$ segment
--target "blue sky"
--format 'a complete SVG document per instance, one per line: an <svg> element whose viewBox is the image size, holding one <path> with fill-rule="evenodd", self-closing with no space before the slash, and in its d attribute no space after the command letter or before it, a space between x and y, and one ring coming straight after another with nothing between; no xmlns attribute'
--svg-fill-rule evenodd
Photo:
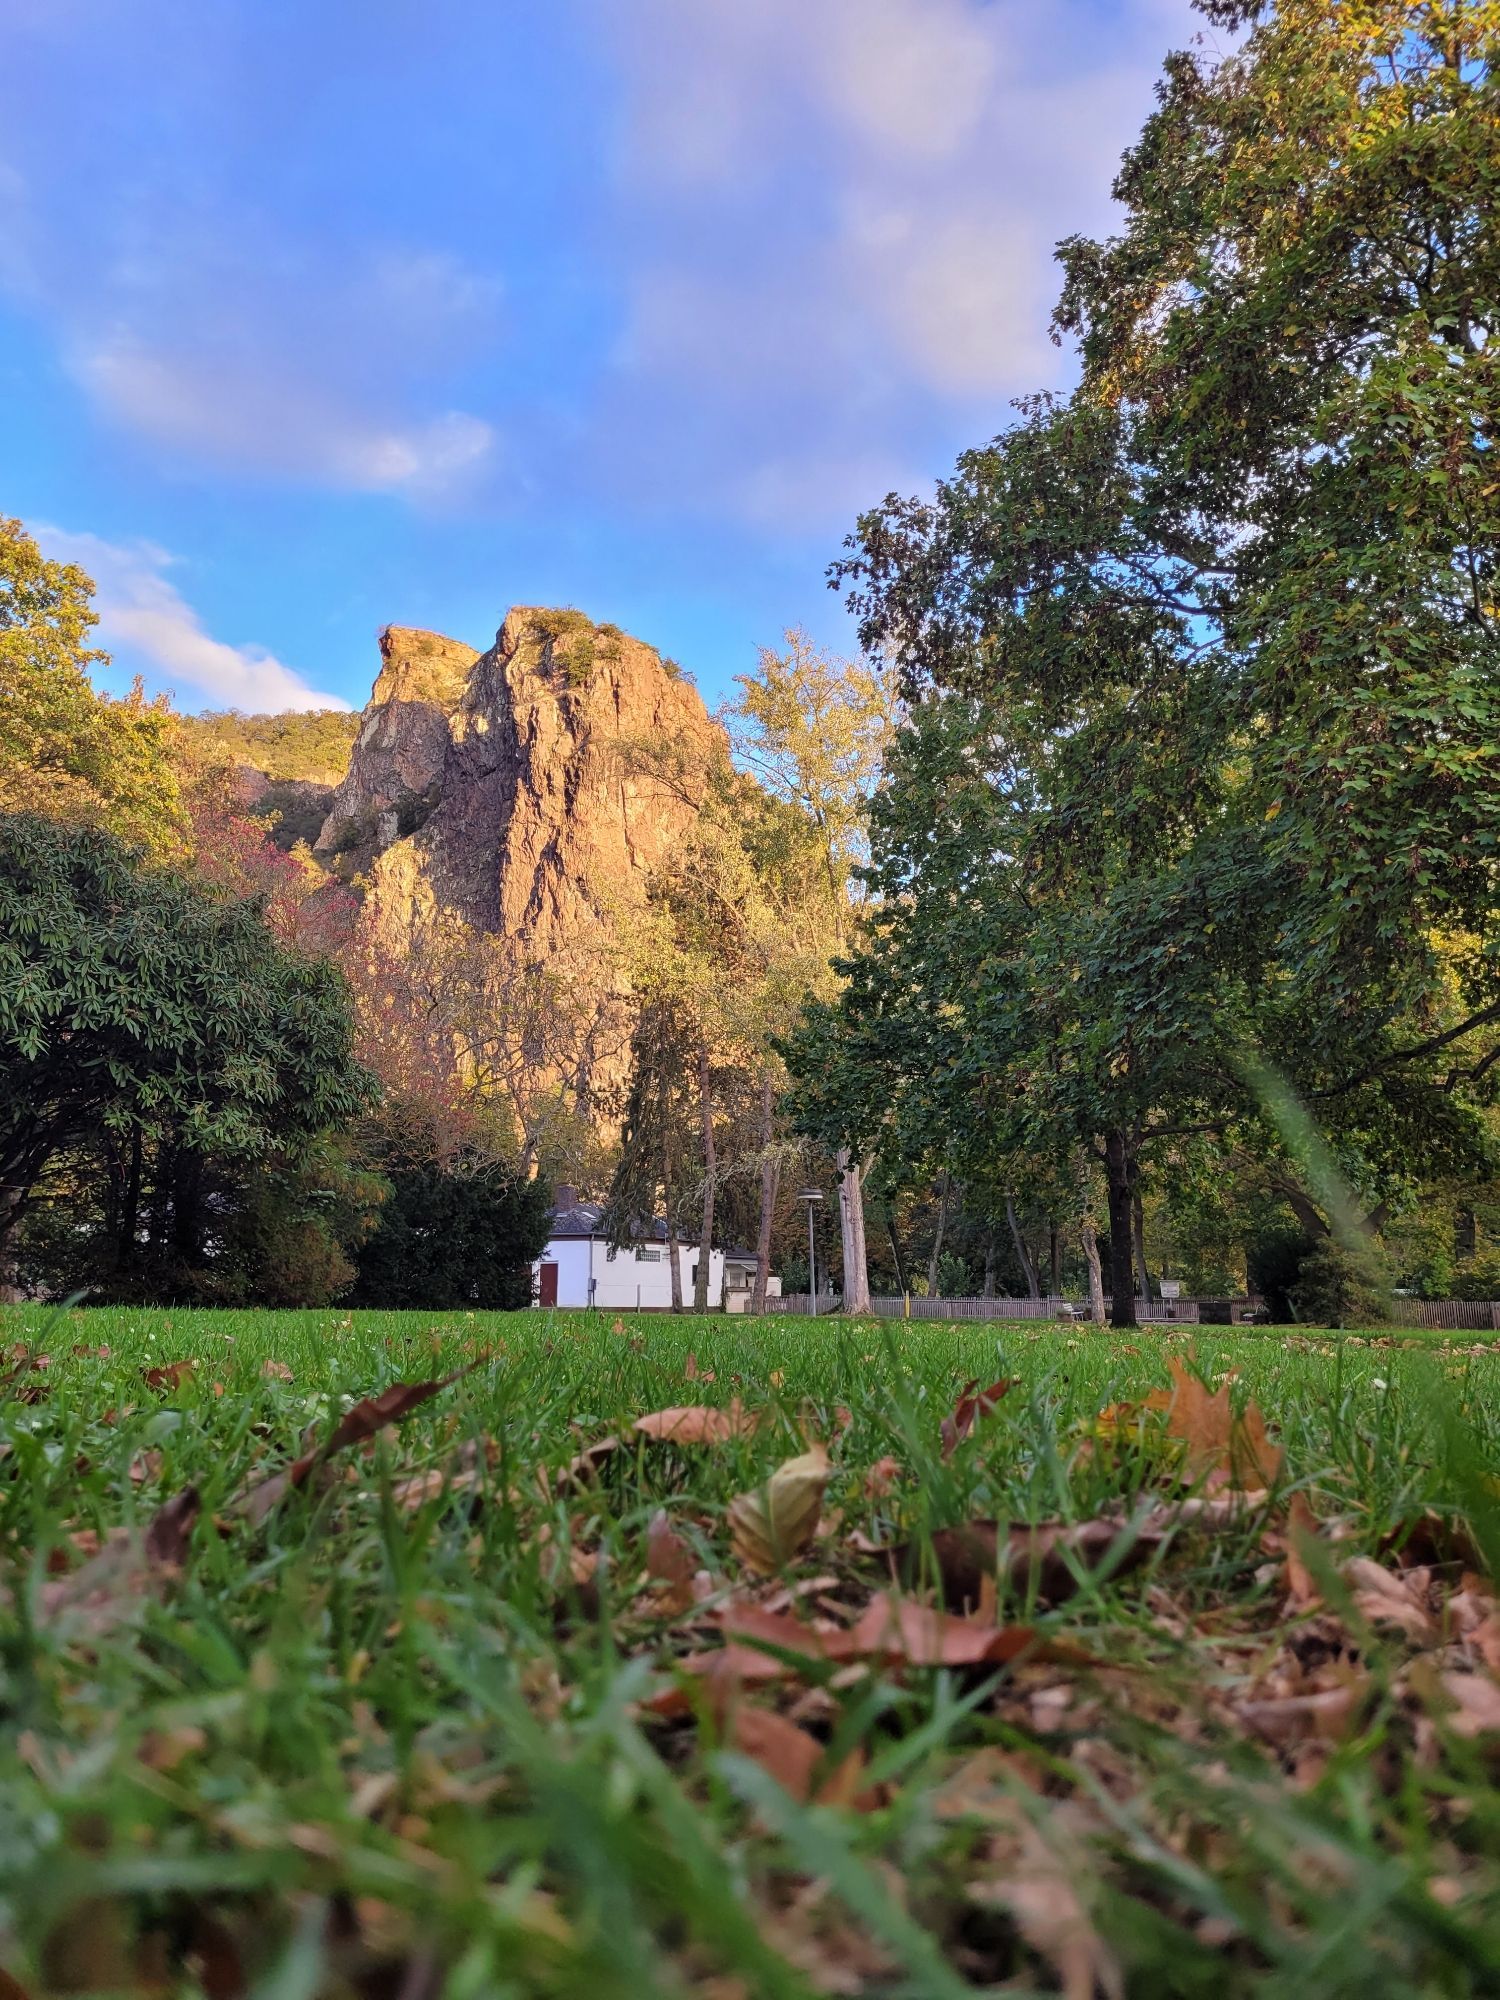
<svg viewBox="0 0 1500 2000"><path fill-rule="evenodd" d="M1163 54L1196 31L1188 0L5 0L0 9L0 507L95 574L114 687L138 671L186 708L364 702L383 623L421 624L485 646L511 602L571 603L647 638L692 670L711 703L791 624L847 651L854 635L823 574L858 511L893 487L916 491L1004 422L1010 396L1066 381L1070 363L1046 338L1058 236L1108 227L1115 161L1147 110Z"/></svg>

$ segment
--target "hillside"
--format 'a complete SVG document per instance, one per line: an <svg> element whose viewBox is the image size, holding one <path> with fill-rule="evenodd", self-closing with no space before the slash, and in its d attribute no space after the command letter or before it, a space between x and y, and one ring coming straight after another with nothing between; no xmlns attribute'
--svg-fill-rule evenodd
<svg viewBox="0 0 1500 2000"><path fill-rule="evenodd" d="M333 786L341 780L347 767L360 719L354 711L328 709L278 714L244 714L234 710L182 715L181 724L189 746L205 756L212 756L259 771L270 781L291 780Z"/></svg>

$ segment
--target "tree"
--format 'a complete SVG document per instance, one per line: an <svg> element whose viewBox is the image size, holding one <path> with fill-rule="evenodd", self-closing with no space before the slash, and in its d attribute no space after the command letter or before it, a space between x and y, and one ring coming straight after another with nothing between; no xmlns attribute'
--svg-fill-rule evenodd
<svg viewBox="0 0 1500 2000"><path fill-rule="evenodd" d="M182 826L173 757L176 721L164 701L147 702L138 681L125 701L114 701L94 691L88 671L109 657L87 643L96 619L91 602L93 583L78 566L48 561L17 520L0 518L0 811L17 811L42 804L56 817L107 827L125 839L159 855L182 851Z"/></svg>
<svg viewBox="0 0 1500 2000"><path fill-rule="evenodd" d="M849 939L860 866L867 856L866 814L901 709L890 678L866 660L845 660L813 645L801 631L786 632L784 653L762 647L758 674L736 676L741 695L723 716L736 755L774 799L791 809L810 830L825 895L809 900L804 880L801 899L815 936L803 943L803 996L830 990L830 966L808 964L821 947L828 960L843 952ZM870 1311L862 1164L844 1147L837 1158L845 1311ZM756 1287L757 1310L762 1306L777 1175L770 1166L763 1172ZM772 1138L770 1107L775 1036L788 1031L791 1021L774 1010L762 1057L764 1068L762 1143L769 1158Z"/></svg>
<svg viewBox="0 0 1500 2000"><path fill-rule="evenodd" d="M1474 781L1500 737L1495 619L1497 379L1489 335L1496 285L1493 14L1483 6L1289 0L1274 8L1204 2L1213 20L1255 27L1231 57L1174 56L1156 114L1120 176L1128 228L1114 244L1070 243L1058 329L1081 336L1084 384L1068 403L1032 402L1008 434L964 458L931 501L890 500L863 518L843 565L867 649L899 668L908 695L940 705L892 792L878 865L885 937L850 999L871 1081L906 1076L906 1117L936 1136L962 1100L1002 1145L1087 1143L1104 1154L1116 1318L1127 1313L1142 1162L1199 1129L1265 1162L1312 1233L1377 1231L1419 1165L1476 1158L1500 1052L1500 957L1492 950L1500 790ZM967 852L945 837L946 786L992 794L997 809ZM1337 1176L1321 1175L1298 1126L1328 1130ZM935 1089L911 1073L920 1059L954 1065ZM923 1053L896 1047L897 1018Z"/></svg>
<svg viewBox="0 0 1500 2000"><path fill-rule="evenodd" d="M102 1132L170 1143L184 1188L179 1214L198 1213L186 1187L204 1157L218 1152L250 1161L349 1120L373 1101L375 1082L356 1061L346 987L335 967L279 947L254 903L232 901L168 868L143 861L106 832L22 814L0 816L0 1281L9 1285L14 1231L48 1166L64 1148Z"/></svg>
<svg viewBox="0 0 1500 2000"><path fill-rule="evenodd" d="M442 1165L429 1156L405 1159L388 1167L389 1192L372 1233L356 1253L356 1275L347 1297L355 1305L405 1309L441 1310L459 1308L514 1309L531 1303L531 1265L545 1247L549 1226L549 1192L544 1182L525 1179L509 1164L486 1157L462 1155Z"/></svg>

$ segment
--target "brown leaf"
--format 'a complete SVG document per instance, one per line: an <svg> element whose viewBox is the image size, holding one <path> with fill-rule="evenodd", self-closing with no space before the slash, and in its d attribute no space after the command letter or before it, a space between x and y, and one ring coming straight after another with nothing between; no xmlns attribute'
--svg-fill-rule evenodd
<svg viewBox="0 0 1500 2000"><path fill-rule="evenodd" d="M141 1372L147 1386L164 1393L178 1388L192 1379L198 1364L194 1359L186 1359L156 1367L143 1368Z"/></svg>
<svg viewBox="0 0 1500 2000"><path fill-rule="evenodd" d="M1362 1675L1330 1687L1287 1696L1246 1700L1235 1704L1234 1713L1249 1728L1277 1747L1283 1748L1309 1741L1338 1741L1348 1733L1351 1721L1363 1701L1366 1682Z"/></svg>
<svg viewBox="0 0 1500 2000"><path fill-rule="evenodd" d="M892 1491L901 1477L902 1467L899 1461L891 1456L885 1456L870 1466L866 1473L863 1488L866 1497L872 1499L884 1497Z"/></svg>
<svg viewBox="0 0 1500 2000"><path fill-rule="evenodd" d="M1175 1356L1169 1356L1167 1364L1175 1385L1166 1423L1167 1434L1185 1443L1183 1474L1191 1484L1206 1478L1241 1489L1264 1488L1274 1484L1281 1471L1282 1454L1267 1436L1263 1417L1257 1405L1249 1402L1238 1417L1232 1410L1228 1379L1213 1393Z"/></svg>
<svg viewBox="0 0 1500 2000"><path fill-rule="evenodd" d="M1434 1644L1439 1637L1438 1626L1426 1607L1429 1574L1424 1570L1394 1573L1368 1558L1356 1557L1346 1562L1342 1571L1352 1589L1356 1606L1371 1624L1398 1629L1417 1646Z"/></svg>
<svg viewBox="0 0 1500 2000"><path fill-rule="evenodd" d="M37 1378L51 1367L51 1358L47 1355L30 1354L14 1347L11 1351L14 1364L0 1379L0 1399L7 1397L22 1405L33 1405L46 1398L49 1392L49 1385Z"/></svg>
<svg viewBox="0 0 1500 2000"><path fill-rule="evenodd" d="M636 1420L633 1427L636 1432L651 1439L682 1445L715 1444L750 1435L758 1427L759 1417L746 1412L740 1399L736 1396L726 1409L703 1406L682 1406L651 1413Z"/></svg>
<svg viewBox="0 0 1500 2000"><path fill-rule="evenodd" d="M130 1529L115 1529L95 1554L71 1575L42 1586L41 1607L44 1619L73 1623L84 1636L97 1639L130 1618L143 1603L162 1594L182 1568L200 1510L198 1490L190 1485L164 1504L152 1518L141 1535Z"/></svg>
<svg viewBox="0 0 1500 2000"><path fill-rule="evenodd" d="M375 1396L364 1399L344 1414L326 1441L309 1449L283 1469L252 1482L240 1491L227 1511L242 1515L254 1524L261 1522L289 1491L302 1485L335 1454L376 1435L383 1428L398 1421L445 1388L472 1372L480 1363L471 1363L447 1376L418 1383L393 1383Z"/></svg>
<svg viewBox="0 0 1500 2000"><path fill-rule="evenodd" d="M697 1563L692 1547L674 1530L665 1511L659 1509L649 1525L647 1539L647 1571L662 1587L653 1598L654 1605L667 1615L676 1615L690 1608L696 1599L693 1584Z"/></svg>
<svg viewBox="0 0 1500 2000"><path fill-rule="evenodd" d="M1096 1519L1080 1523L1049 1522L1010 1526L1002 1559L1006 1578L1017 1587L1028 1587L1034 1574L1037 1597L1052 1603L1064 1602L1078 1588L1076 1571L1097 1569L1110 1557L1116 1563L1111 1574L1125 1574L1146 1560L1162 1541L1168 1523L1152 1515L1128 1525L1133 1538L1126 1544L1127 1524L1121 1520ZM935 1531L929 1539L946 1603L952 1608L978 1605L1002 1562L996 1523L980 1521ZM912 1583L919 1578L925 1558L925 1544L912 1543L891 1550L903 1579Z"/></svg>
<svg viewBox="0 0 1500 2000"><path fill-rule="evenodd" d="M972 1378L961 1391L952 1414L944 1419L940 1427L943 1458L951 1457L958 1446L971 1432L978 1418L990 1414L1004 1395L1015 1386L1015 1380L1003 1378L984 1389L980 1389L978 1378Z"/></svg>
<svg viewBox="0 0 1500 2000"><path fill-rule="evenodd" d="M959 1617L892 1593L872 1599L844 1643L849 1658L874 1658L917 1666L970 1666L1001 1663L1014 1659L1036 1643L1036 1635L1030 1627L999 1628L989 1617Z"/></svg>
<svg viewBox="0 0 1500 2000"><path fill-rule="evenodd" d="M1088 1875L1073 1842L1055 1837L1065 1823L1066 1807L1054 1807L1048 1819L1049 1841L1018 1801L1013 1802L1008 1831L990 1844L997 1877L971 1891L977 1901L998 1904L1009 1911L1026 1943L1053 1969L1066 2000L1124 2000L1124 1978L1113 1953L1094 1928L1078 1892L1077 1883Z"/></svg>
<svg viewBox="0 0 1500 2000"><path fill-rule="evenodd" d="M1477 1673L1447 1672L1442 1677L1443 1688L1455 1704L1455 1711L1449 1718L1449 1726L1460 1735L1468 1738L1500 1731L1500 1686L1486 1675Z"/></svg>
<svg viewBox="0 0 1500 2000"><path fill-rule="evenodd" d="M700 1380L711 1383L717 1378L714 1370L701 1370L694 1352L690 1352L687 1357L684 1369L684 1379L691 1381Z"/></svg>
<svg viewBox="0 0 1500 2000"><path fill-rule="evenodd" d="M288 1365L272 1357L267 1357L262 1364L261 1373L264 1379L290 1382L294 1379L293 1372Z"/></svg>
<svg viewBox="0 0 1500 2000"><path fill-rule="evenodd" d="M797 1802L806 1802L812 1794L812 1778L822 1758L823 1746L811 1734L777 1713L736 1701L729 1710L727 1734L736 1749L764 1768Z"/></svg>
<svg viewBox="0 0 1500 2000"><path fill-rule="evenodd" d="M816 1443L806 1452L776 1468L765 1485L738 1496L729 1506L728 1517L734 1551L745 1565L760 1574L772 1574L800 1552L811 1541L816 1529L829 1473L827 1450Z"/></svg>
<svg viewBox="0 0 1500 2000"><path fill-rule="evenodd" d="M1301 1607L1309 1607L1320 1602L1319 1591L1307 1564L1305 1552L1308 1544L1318 1539L1318 1525L1305 1492L1299 1489L1292 1497L1289 1507L1285 1563L1285 1578L1290 1601Z"/></svg>

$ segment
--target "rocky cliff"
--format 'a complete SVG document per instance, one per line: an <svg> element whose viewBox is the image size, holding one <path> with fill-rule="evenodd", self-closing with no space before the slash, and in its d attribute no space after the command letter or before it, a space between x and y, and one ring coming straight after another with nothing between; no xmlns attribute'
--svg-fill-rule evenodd
<svg viewBox="0 0 1500 2000"><path fill-rule="evenodd" d="M381 670L316 847L344 875L362 880L386 937L413 940L431 914L448 911L480 930L515 941L534 963L616 925L649 874L696 817L695 782L719 744L718 733L693 685L648 645L572 611L517 607L508 613L492 647L482 655L434 634L391 627L383 636Z"/></svg>

